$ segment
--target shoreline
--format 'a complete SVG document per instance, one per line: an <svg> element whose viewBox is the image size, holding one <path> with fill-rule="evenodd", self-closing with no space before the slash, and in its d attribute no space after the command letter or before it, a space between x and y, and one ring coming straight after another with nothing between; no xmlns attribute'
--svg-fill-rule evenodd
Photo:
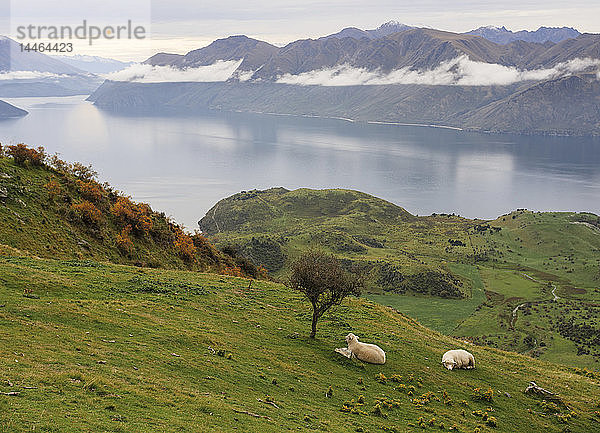
<svg viewBox="0 0 600 433"><path fill-rule="evenodd" d="M468 132L477 132L475 131L470 131L463 128L445 125L440 125L424 123L390 122L392 121L362 120L336 116L325 116L306 114L280 113L274 112L268 112L249 110L231 110L231 112L242 113L248 113L266 115L286 117L292 117L313 118L320 119L339 120L351 123L362 123L376 125L401 126L420 127L424 127L444 129ZM217 111L227 111L229 110L215 109L211 109Z"/></svg>

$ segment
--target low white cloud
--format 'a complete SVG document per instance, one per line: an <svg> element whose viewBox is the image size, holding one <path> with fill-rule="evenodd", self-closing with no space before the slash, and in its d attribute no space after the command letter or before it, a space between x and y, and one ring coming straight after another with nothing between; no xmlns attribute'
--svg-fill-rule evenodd
<svg viewBox="0 0 600 433"><path fill-rule="evenodd" d="M250 80L255 73L257 71L253 71L252 70L248 71L237 71L234 76L238 80L241 82L245 82Z"/></svg>
<svg viewBox="0 0 600 433"><path fill-rule="evenodd" d="M558 64L551 68L523 70L513 67L474 61L465 55L442 63L433 69L425 70L418 70L403 68L386 73L380 71L353 67L347 64L298 74L286 74L277 78L276 82L285 84L331 86L409 84L424 85L453 85L470 86L507 85L524 81L537 81L560 77L588 70L598 69L597 76L600 80L600 59L579 58ZM238 70L243 60L234 60L228 61L218 60L213 65L181 69L169 66L155 66L144 64L134 64L122 70L105 75L108 80L146 83L175 82L222 82L233 79L243 82L250 80L256 71L246 71ZM25 74L29 71L16 71ZM43 73L31 72L32 75Z"/></svg>
<svg viewBox="0 0 600 433"><path fill-rule="evenodd" d="M51 73L50 72L30 71L10 71L6 72L0 72L0 80L28 80L32 79L55 78L59 78L68 77L68 75Z"/></svg>
<svg viewBox="0 0 600 433"><path fill-rule="evenodd" d="M600 59L579 58L558 64L552 68L529 70L523 70L513 67L474 61L465 56L461 56L455 59L442 63L434 69L420 71L407 68L403 68L386 73L353 67L346 64L334 67L302 73L297 75L287 74L281 76L277 79L278 83L302 85L339 86L366 85L402 84L479 86L492 85L507 85L519 82L533 80L537 81L560 77L584 71L590 68L600 68ZM600 80L600 71L597 76Z"/></svg>
<svg viewBox="0 0 600 433"><path fill-rule="evenodd" d="M155 66L144 64L135 64L116 72L105 75L106 79L114 81L121 81L147 83L172 82L216 82L227 81L241 64L242 60L236 60L226 61L218 60L212 65L181 69L176 68L169 66Z"/></svg>

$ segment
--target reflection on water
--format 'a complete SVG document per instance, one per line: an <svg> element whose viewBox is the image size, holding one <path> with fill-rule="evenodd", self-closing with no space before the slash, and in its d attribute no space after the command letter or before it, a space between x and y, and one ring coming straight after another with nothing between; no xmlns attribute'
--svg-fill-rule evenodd
<svg viewBox="0 0 600 433"><path fill-rule="evenodd" d="M99 110L79 97L62 98L23 98L7 100L31 112L27 117L0 122L0 139L3 143L18 142L45 146L50 153L59 152L64 159L92 163L103 179L140 200L150 202L155 209L166 211L191 228L217 200L241 190L274 186L324 188L337 187L361 190L389 200L404 207L412 213L453 212L469 217L492 218L516 208L540 210L568 210L600 212L600 138L536 137L480 134L430 128L374 125L337 120L212 112L190 117L149 117L117 116Z"/></svg>

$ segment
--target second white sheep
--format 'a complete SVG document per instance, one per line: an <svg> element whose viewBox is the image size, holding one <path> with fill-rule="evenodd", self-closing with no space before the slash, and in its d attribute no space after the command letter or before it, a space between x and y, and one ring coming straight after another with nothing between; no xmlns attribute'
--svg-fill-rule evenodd
<svg viewBox="0 0 600 433"><path fill-rule="evenodd" d="M444 353L442 357L442 363L447 369L451 370L455 368L471 369L475 367L475 362L474 357L471 353L461 349L455 350L450 350Z"/></svg>

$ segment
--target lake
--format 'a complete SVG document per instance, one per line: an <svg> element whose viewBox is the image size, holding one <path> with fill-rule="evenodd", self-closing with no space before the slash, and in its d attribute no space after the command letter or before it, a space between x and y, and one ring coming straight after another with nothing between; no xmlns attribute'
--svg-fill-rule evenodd
<svg viewBox="0 0 600 433"><path fill-rule="evenodd" d="M188 117L146 117L120 116L97 109L82 96L54 98L14 98L7 101L30 112L27 117L0 121L0 141L4 144L23 142L33 146L43 145L49 153L58 152L64 160L91 163L99 173L99 177L138 200L150 203L155 210L163 211L191 229L197 228L196 222L220 199L240 191L273 187L346 188L360 190L396 203L414 214L455 213L468 217L493 218L515 209L589 211L600 214L600 138L493 135L426 127L380 125L325 119L213 111Z"/></svg>

